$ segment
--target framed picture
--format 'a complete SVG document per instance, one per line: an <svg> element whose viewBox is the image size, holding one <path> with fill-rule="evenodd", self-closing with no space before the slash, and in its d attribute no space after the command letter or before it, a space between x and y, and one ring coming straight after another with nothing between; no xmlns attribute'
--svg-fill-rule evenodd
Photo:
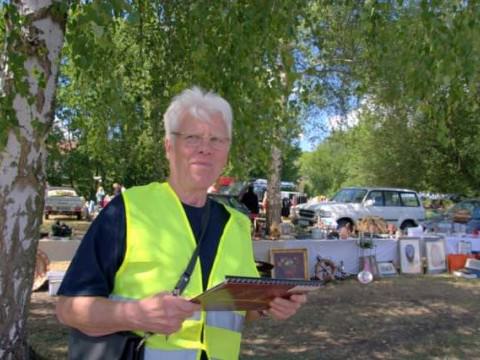
<svg viewBox="0 0 480 360"><path fill-rule="evenodd" d="M392 262L378 262L377 265L380 277L385 277L394 276L398 275L397 270L395 266Z"/></svg>
<svg viewBox="0 0 480 360"><path fill-rule="evenodd" d="M443 239L437 238L439 239L425 239L425 251L427 263L427 273L438 273L445 272L447 269L446 257L445 248L445 244Z"/></svg>
<svg viewBox="0 0 480 360"><path fill-rule="evenodd" d="M457 243L458 249L457 253L460 254L471 254L472 250L472 243L471 241L461 240Z"/></svg>
<svg viewBox="0 0 480 360"><path fill-rule="evenodd" d="M360 272L364 270L369 271L371 272L374 278L378 278L380 276L377 264L375 255L370 255L368 256L361 256L359 259L359 272Z"/></svg>
<svg viewBox="0 0 480 360"><path fill-rule="evenodd" d="M406 274L418 274L423 272L420 251L420 239L399 239L399 247L400 267L401 273Z"/></svg>
<svg viewBox="0 0 480 360"><path fill-rule="evenodd" d="M274 266L272 270L272 277L275 278L300 279L308 279L307 260L307 248L300 248L298 249L271 249L270 252L271 262Z"/></svg>
<svg viewBox="0 0 480 360"><path fill-rule="evenodd" d="M253 224L254 230L254 239L264 239L266 236L266 220L265 218L257 217L254 220L254 226Z"/></svg>

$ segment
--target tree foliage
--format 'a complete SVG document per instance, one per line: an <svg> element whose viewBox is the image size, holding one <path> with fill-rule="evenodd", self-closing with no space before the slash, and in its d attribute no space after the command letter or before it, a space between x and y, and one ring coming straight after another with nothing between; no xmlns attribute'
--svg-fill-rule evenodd
<svg viewBox="0 0 480 360"><path fill-rule="evenodd" d="M274 141L288 149L299 128L292 104L285 109L279 100L284 95L280 75L292 71L291 48L282 54L289 67L279 66L284 45L295 33L295 19L291 12L299 7L275 1L257 3L227 1L213 4L207 1L187 2L140 1L133 3L116 21L108 23L87 21L90 10L83 8L71 16L63 67L57 113L59 126L67 131L76 145L74 149L58 158L51 157L51 169L61 170L66 175L63 181L73 178L65 164L80 159L88 164L84 179L76 178L77 186L93 185L93 175L100 175L109 182L120 181L128 186L165 178L167 171L163 150L163 128L162 115L172 97L180 91L194 84L216 91L229 100L234 110L234 137L228 173L246 178L256 168L267 168L270 146ZM281 128L282 136L273 140L272 130ZM57 140L52 137L51 148L55 147ZM52 176L51 181L60 181ZM78 34L79 25L83 31Z"/></svg>
<svg viewBox="0 0 480 360"><path fill-rule="evenodd" d="M478 147L473 144L478 143L480 134L478 118L480 81L478 67L480 60L480 48L477 40L480 33L480 5L475 2L454 1L448 2L407 2L388 1L384 2L365 2L354 11L360 20L352 33L356 41L355 61L349 64L349 73L357 94L363 98L361 109L357 117L358 125L341 131L350 141L344 144L349 156L347 178L343 184L403 186L423 190L472 194L478 193L479 176ZM324 149L319 147L319 155L328 162ZM338 142L335 137L328 142ZM315 189L320 192L325 189Z"/></svg>
<svg viewBox="0 0 480 360"><path fill-rule="evenodd" d="M396 132L389 132L397 138L403 138L401 149L394 141L385 144L384 150L396 156L393 163L400 162L402 169L408 169L409 176L401 182L411 186L447 192L477 192L479 180L478 149L472 145L479 141L480 127L477 117L479 106L480 75L477 68L480 63L480 47L477 40L480 33L479 19L480 7L476 2L453 1L449 2L431 2L423 1L419 3L406 3L401 6L394 3L376 4L371 8L370 21L366 22L364 63L367 64L364 72L369 77L361 79L378 108L387 109L375 113L376 123L387 131L389 127ZM399 171L392 171L391 181L400 177ZM414 165L411 159L414 153L419 154ZM385 160L379 164L386 169ZM376 156L384 156L378 150Z"/></svg>

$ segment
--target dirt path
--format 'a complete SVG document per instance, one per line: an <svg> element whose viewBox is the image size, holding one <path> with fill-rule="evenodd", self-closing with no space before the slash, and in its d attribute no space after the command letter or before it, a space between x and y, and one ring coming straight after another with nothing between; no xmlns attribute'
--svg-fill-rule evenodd
<svg viewBox="0 0 480 360"><path fill-rule="evenodd" d="M480 281L456 279L448 275L426 276L414 277L403 276L378 280L364 287L354 280L331 284L309 298L309 303L293 318L284 323L266 319L248 325L244 334L241 359L444 359L480 359L480 316ZM67 351L67 330L56 322L53 313L53 298L44 291L33 293L29 322L30 341L37 353L46 359L65 359Z"/></svg>

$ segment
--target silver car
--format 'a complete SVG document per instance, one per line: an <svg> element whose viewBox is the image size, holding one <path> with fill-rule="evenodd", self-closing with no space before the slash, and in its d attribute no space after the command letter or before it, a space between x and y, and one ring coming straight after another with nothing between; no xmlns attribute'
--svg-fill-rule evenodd
<svg viewBox="0 0 480 360"><path fill-rule="evenodd" d="M50 215L69 215L76 216L78 220L82 219L85 207L85 200L77 194L73 188L69 187L49 187L46 191L46 195L44 211L45 217L47 220Z"/></svg>
<svg viewBox="0 0 480 360"><path fill-rule="evenodd" d="M425 219L425 210L420 200L419 196L414 190L393 188L373 187L349 187L344 188L337 192L329 202L322 202L312 203L303 206L296 209L292 221L301 225L311 225L319 221L330 227L342 227L347 224L354 225L363 218L371 216L375 216L383 218L388 223L394 224L399 228L403 229L416 226Z"/></svg>

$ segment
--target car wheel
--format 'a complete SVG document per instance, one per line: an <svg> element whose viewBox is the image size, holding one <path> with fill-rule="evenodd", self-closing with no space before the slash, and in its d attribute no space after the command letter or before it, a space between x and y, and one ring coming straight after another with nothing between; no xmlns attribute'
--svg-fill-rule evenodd
<svg viewBox="0 0 480 360"><path fill-rule="evenodd" d="M79 213L77 213L77 220L81 220L82 219L82 215L81 212Z"/></svg>
<svg viewBox="0 0 480 360"><path fill-rule="evenodd" d="M350 231L352 228L353 230L353 225L351 221L344 219L342 219L337 222L337 230L341 229L343 227L349 226Z"/></svg>
<svg viewBox="0 0 480 360"><path fill-rule="evenodd" d="M405 221L401 224L401 227L400 225L401 230L404 230L410 227L415 227L417 226L413 221L409 220Z"/></svg>
<svg viewBox="0 0 480 360"><path fill-rule="evenodd" d="M45 219L47 219L48 221L49 217L49 213L46 213L45 215Z"/></svg>

